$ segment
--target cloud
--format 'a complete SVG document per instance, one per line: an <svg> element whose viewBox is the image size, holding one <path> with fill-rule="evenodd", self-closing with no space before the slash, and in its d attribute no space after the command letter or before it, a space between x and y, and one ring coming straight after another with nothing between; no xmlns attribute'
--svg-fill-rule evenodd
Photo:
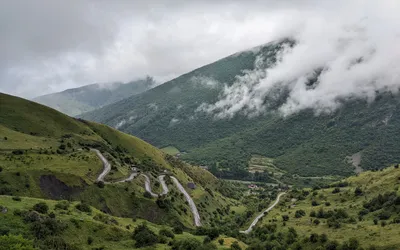
<svg viewBox="0 0 400 250"><path fill-rule="evenodd" d="M235 52L269 41L276 36L276 23L283 19L283 14L267 11L272 6L267 3L255 1L251 4L244 5L241 1L184 1L180 0L162 1L151 0L147 1L131 1L127 0L105 1L85 0L68 2L59 0L15 1L0 1L0 32L2 39L0 46L0 91L27 97L31 97L65 89L93 83L124 82L150 75L155 77L158 82L169 80L182 74Z"/></svg>
<svg viewBox="0 0 400 250"><path fill-rule="evenodd" d="M218 118L232 117L239 112L251 116L266 112L269 108L269 104L285 94L286 98L283 103L279 105L278 110L284 115L289 115L305 109L314 109L316 113L329 112L336 109L346 100L353 98L361 98L372 101L378 91L385 91L398 92L400 85L400 21L397 17L397 12L400 8L400 3L393 1L383 1L378 3L370 1L350 1L346 3L338 1L343 4L328 10L321 0L323 9L307 9L308 17L303 19L294 14L293 19L298 19L296 32L291 35L297 43L293 48L287 47L281 51L276 64L266 69L258 67L237 79L233 85L225 87L218 102L211 104L202 104L198 110L215 113ZM315 78L316 82L310 85L310 78Z"/></svg>

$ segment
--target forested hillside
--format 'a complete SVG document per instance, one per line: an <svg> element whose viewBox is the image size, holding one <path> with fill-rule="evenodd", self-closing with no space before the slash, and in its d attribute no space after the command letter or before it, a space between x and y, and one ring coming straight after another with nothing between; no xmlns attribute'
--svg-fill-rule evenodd
<svg viewBox="0 0 400 250"><path fill-rule="evenodd" d="M335 111L316 115L313 110L307 109L285 117L274 109L286 100L285 90L277 90L278 95L265 100L268 105L267 111L257 116L249 116L239 112L231 118L216 118L214 114L201 111L199 107L204 103L215 103L219 98L224 86L238 84L253 75L248 73L260 68L268 68L275 64L280 52L285 48L296 45L292 40L283 40L238 53L188 73L146 92L82 115L86 119L102 122L143 139L161 148L168 147L175 155L179 150L182 159L195 164L208 166L215 175L228 178L246 178L249 173L245 170L252 155L259 155L272 158L277 167L290 173L305 176L339 175L346 176L356 171L379 168L400 160L400 146L397 139L400 123L399 111L400 97L387 92L377 93L375 100L368 100L352 98ZM308 85L315 85L315 79L309 79ZM322 71L316 69L315 75Z"/></svg>

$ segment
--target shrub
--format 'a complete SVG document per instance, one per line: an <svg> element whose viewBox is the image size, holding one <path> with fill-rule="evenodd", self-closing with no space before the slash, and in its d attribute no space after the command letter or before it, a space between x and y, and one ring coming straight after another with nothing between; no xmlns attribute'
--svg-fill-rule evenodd
<svg viewBox="0 0 400 250"><path fill-rule="evenodd" d="M325 206L330 206L331 204L331 203L327 201L326 203L325 201Z"/></svg>
<svg viewBox="0 0 400 250"><path fill-rule="evenodd" d="M152 197L152 195L147 191L145 191L143 195L145 198L151 199Z"/></svg>
<svg viewBox="0 0 400 250"><path fill-rule="evenodd" d="M142 224L135 228L132 237L136 242L135 243L135 247L139 247L138 248L147 246L151 246L155 245L158 241L158 239L155 233L148 228L145 224Z"/></svg>
<svg viewBox="0 0 400 250"><path fill-rule="evenodd" d="M165 229L161 229L159 232L159 235L162 235L170 238L174 238L175 236L173 232L171 230L167 229L163 228Z"/></svg>
<svg viewBox="0 0 400 250"><path fill-rule="evenodd" d="M198 240L194 238L185 238L178 241L175 241L173 245L172 249L187 250L192 250L196 249L203 244Z"/></svg>
<svg viewBox="0 0 400 250"><path fill-rule="evenodd" d="M356 187L355 191L354 192L356 196L361 196L363 193L362 189L360 187Z"/></svg>
<svg viewBox="0 0 400 250"><path fill-rule="evenodd" d="M238 243L237 241L234 241L231 245L230 249L235 250L241 250L242 249Z"/></svg>
<svg viewBox="0 0 400 250"><path fill-rule="evenodd" d="M225 244L224 243L224 239L222 238L218 240L218 243L221 245Z"/></svg>
<svg viewBox="0 0 400 250"><path fill-rule="evenodd" d="M90 206L85 203L81 203L83 202L80 203L75 206L76 208L77 209L83 212L91 213L92 210L91 210Z"/></svg>
<svg viewBox="0 0 400 250"><path fill-rule="evenodd" d="M203 244L207 244L211 242L213 240L208 236L206 236L203 241Z"/></svg>
<svg viewBox="0 0 400 250"><path fill-rule="evenodd" d="M181 226L180 225L176 225L175 227L174 225L173 232L176 234L182 234L183 232L183 230Z"/></svg>
<svg viewBox="0 0 400 250"><path fill-rule="evenodd" d="M11 198L15 201L21 201L21 198L18 196L14 196Z"/></svg>
<svg viewBox="0 0 400 250"><path fill-rule="evenodd" d="M315 233L314 233L310 235L309 239L311 243L315 243L318 242L319 238L319 235Z"/></svg>
<svg viewBox="0 0 400 250"><path fill-rule="evenodd" d="M22 150L16 150L12 151L12 154L16 155L20 155L24 154L24 151Z"/></svg>
<svg viewBox="0 0 400 250"><path fill-rule="evenodd" d="M319 225L320 223L321 222L317 219L316 219L312 222L316 225Z"/></svg>
<svg viewBox="0 0 400 250"><path fill-rule="evenodd" d="M55 206L55 209L66 210L68 210L69 206L69 202L67 201L62 201L58 202Z"/></svg>
<svg viewBox="0 0 400 250"><path fill-rule="evenodd" d="M99 188L104 188L105 184L103 181L99 181L96 183Z"/></svg>
<svg viewBox="0 0 400 250"><path fill-rule="evenodd" d="M31 228L31 230L34 236L38 239L44 239L48 236L53 236L58 235L66 229L67 225L61 222L59 222L54 219L47 217L44 218L36 221L32 223Z"/></svg>
<svg viewBox="0 0 400 250"><path fill-rule="evenodd" d="M341 250L357 250L359 246L359 243L357 239L353 238L352 238L347 241L343 243Z"/></svg>
<svg viewBox="0 0 400 250"><path fill-rule="evenodd" d="M312 201L312 206L317 206L320 204L315 200Z"/></svg>
<svg viewBox="0 0 400 250"><path fill-rule="evenodd" d="M283 222L284 221L288 221L289 220L289 216L287 215L282 215Z"/></svg>
<svg viewBox="0 0 400 250"><path fill-rule="evenodd" d="M45 214L48 212L49 208L47 204L43 202L40 202L38 203L33 206L33 210L34 210L40 213Z"/></svg>
<svg viewBox="0 0 400 250"><path fill-rule="evenodd" d="M328 240L328 236L327 235L323 233L323 234L320 235L320 242L322 243L326 243Z"/></svg>
<svg viewBox="0 0 400 250"><path fill-rule="evenodd" d="M93 239L90 235L87 240L87 244L90 245L93 243Z"/></svg>
<svg viewBox="0 0 400 250"><path fill-rule="evenodd" d="M0 172L4 171L3 170L2 166L1 168L0 166Z"/></svg>
<svg viewBox="0 0 400 250"><path fill-rule="evenodd" d="M34 246L33 241L25 239L20 235L17 236L13 235L2 235L4 236L0 236L0 250L7 250L11 249L15 250L19 249L24 250L35 250Z"/></svg>
<svg viewBox="0 0 400 250"><path fill-rule="evenodd" d="M339 193L340 192L340 188L339 187L335 187L332 192L334 194Z"/></svg>
<svg viewBox="0 0 400 250"><path fill-rule="evenodd" d="M306 215L305 211L303 210L296 210L295 214L295 218L300 218Z"/></svg>

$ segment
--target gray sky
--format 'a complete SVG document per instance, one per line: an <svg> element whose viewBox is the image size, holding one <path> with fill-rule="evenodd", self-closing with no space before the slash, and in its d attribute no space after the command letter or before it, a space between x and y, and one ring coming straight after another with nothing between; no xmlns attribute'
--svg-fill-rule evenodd
<svg viewBox="0 0 400 250"><path fill-rule="evenodd" d="M397 17L400 9L395 0L380 1L304 0L224 1L212 0L193 1L173 0L158 1L112 0L73 0L69 1L55 0L5 0L0 2L0 91L30 98L31 97L97 82L127 81L147 75L152 75L160 82L164 81L233 53L253 47L287 35L294 35L304 39L309 46L311 40L320 45L317 53L324 53L322 43L337 40L341 33L337 31L346 25L364 21L376 38L397 31L400 23ZM381 45L393 38L392 35L375 40Z"/></svg>

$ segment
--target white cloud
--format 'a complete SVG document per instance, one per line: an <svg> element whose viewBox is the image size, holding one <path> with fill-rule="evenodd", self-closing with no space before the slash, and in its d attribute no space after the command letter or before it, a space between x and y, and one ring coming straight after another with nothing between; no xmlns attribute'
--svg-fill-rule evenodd
<svg viewBox="0 0 400 250"><path fill-rule="evenodd" d="M332 111L341 105L343 100L351 98L364 98L368 100L373 100L377 91L387 91L398 92L400 85L400 20L397 13L400 8L400 3L393 1L380 1L379 3L370 1L350 1L340 7L347 6L347 8L332 8L340 12L324 10L313 11L309 12L308 18L298 22L298 31L292 35L298 43L294 48L284 50L277 64L266 70L258 68L241 77L230 87L225 87L218 102L213 104L203 104L199 110L216 113L217 117L231 117L239 112L251 115L262 113L268 109L264 100L271 99L274 93L279 89L288 91L288 99L280 106L279 110L284 116L309 108L315 109L316 113ZM317 68L324 68L318 79L318 83L312 89L305 84Z"/></svg>

